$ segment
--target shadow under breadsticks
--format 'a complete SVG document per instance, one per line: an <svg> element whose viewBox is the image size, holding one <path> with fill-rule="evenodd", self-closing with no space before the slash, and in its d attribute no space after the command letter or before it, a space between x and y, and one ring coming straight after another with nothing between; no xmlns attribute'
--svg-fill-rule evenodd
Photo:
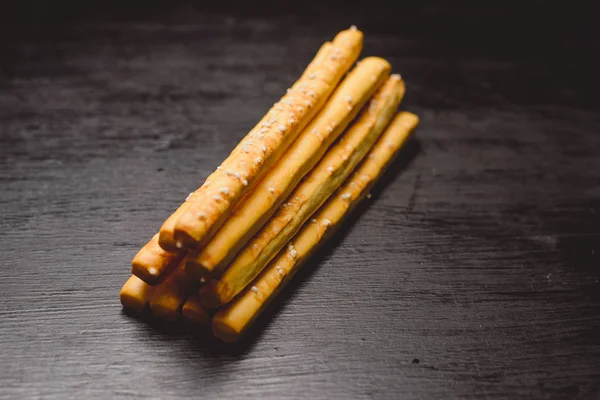
<svg viewBox="0 0 600 400"><path fill-rule="evenodd" d="M156 319L147 311L143 313L134 313L124 310L124 314L140 321L152 331L148 334L161 334L167 339L190 337L189 344L193 351L204 353L205 357L218 358L222 356L235 357L241 357L248 353L276 318L278 313L294 298L293 294L302 287L308 277L312 275L322 262L343 240L350 229L338 229L326 245L319 249L290 282L265 309L245 334L238 342L227 344L215 338L210 331L210 327L193 326L181 320L170 322ZM372 199L376 200L389 184L406 169L422 150L419 141L413 137L409 140L383 175L371 190ZM347 227L353 225L364 213L373 201L362 201L343 224Z"/></svg>

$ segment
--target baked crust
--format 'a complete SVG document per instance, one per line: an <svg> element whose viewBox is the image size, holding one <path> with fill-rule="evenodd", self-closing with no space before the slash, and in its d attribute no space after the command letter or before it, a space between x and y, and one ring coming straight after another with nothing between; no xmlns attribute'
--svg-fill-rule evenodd
<svg viewBox="0 0 600 400"><path fill-rule="evenodd" d="M224 341L231 342L237 341L265 307L289 281L301 266L319 246L338 229L344 219L359 202L365 197L372 186L385 170L418 123L418 116L407 112L401 112L395 118L358 168L319 210L311 221L306 222L293 239L293 253L286 249L281 250L278 254L252 283L232 302L215 314L212 324L214 335Z"/></svg>
<svg viewBox="0 0 600 400"><path fill-rule="evenodd" d="M185 320L195 325L210 325L211 321L211 316L207 309L201 305L201 303L198 294L194 294L188 297L182 309L182 314Z"/></svg>
<svg viewBox="0 0 600 400"><path fill-rule="evenodd" d="M178 265L182 258L182 254L172 253L168 252L159 246L158 239L158 233L138 251L132 262L132 273L142 280L151 285L155 285L166 275Z"/></svg>
<svg viewBox="0 0 600 400"><path fill-rule="evenodd" d="M232 152L229 156L188 199L161 227L159 239L160 246L169 251L176 251L203 245L217 231L236 205L254 186L284 153L302 130L323 106L339 82L357 58L362 48L363 34L354 28L340 32L331 43L323 45L301 77L283 97L249 133Z"/></svg>
<svg viewBox="0 0 600 400"><path fill-rule="evenodd" d="M346 128L363 106L388 76L391 67L387 61L376 57L371 57L361 61L359 65L340 84L325 106L303 131L285 154L246 197L206 246L191 252L187 259L186 267L190 270L200 269L203 275L219 275L232 260L238 251L243 248L267 221L298 184L301 179L317 164L330 146Z"/></svg>
<svg viewBox="0 0 600 400"><path fill-rule="evenodd" d="M285 203L251 241L242 250L220 278L212 280L202 291L203 304L209 307L216 307L227 303L253 280L267 264L286 244L304 223L346 179L369 150L390 121L404 92L404 85L398 75L390 78L374 97L358 119L305 178L303 182L296 187ZM293 245L289 251L293 253Z"/></svg>
<svg viewBox="0 0 600 400"><path fill-rule="evenodd" d="M181 309L187 298L191 294L197 291L199 284L186 273L181 263L163 282L157 285L149 301L149 307L153 315L158 318L172 321L181 317Z"/></svg>
<svg viewBox="0 0 600 400"><path fill-rule="evenodd" d="M134 275L132 275L123 286L120 292L120 301L124 308L139 312L143 312L146 308L155 288Z"/></svg>

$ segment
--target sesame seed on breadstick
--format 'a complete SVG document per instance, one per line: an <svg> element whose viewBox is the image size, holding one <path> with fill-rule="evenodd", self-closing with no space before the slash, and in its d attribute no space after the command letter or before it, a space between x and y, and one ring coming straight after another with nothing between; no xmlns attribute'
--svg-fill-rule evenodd
<svg viewBox="0 0 600 400"><path fill-rule="evenodd" d="M203 244L215 233L241 199L284 153L302 130L322 107L341 79L357 58L362 48L363 36L362 32L348 29L339 33L330 44L325 44L319 51L302 76L284 96L240 143L216 171L209 176L210 185L204 185L194 192L182 207L166 220L160 230L159 243L165 250L178 251ZM198 218L200 212L204 213L204 218ZM233 176L224 171L234 171ZM258 139L258 133L262 135L263 139ZM264 145L267 151L261 151Z"/></svg>
<svg viewBox="0 0 600 400"><path fill-rule="evenodd" d="M290 280L303 264L316 250L319 246L339 228L342 222L363 197L367 195L371 187L386 169L418 123L418 116L407 112L401 112L394 119L388 128L369 153L371 157L367 157L338 190L317 212L314 218L315 222L307 222L293 238L297 257L290 257L286 249L282 250L250 285L232 302L215 314L212 325L214 335L223 341L230 342L237 341L269 303ZM341 199L343 192L351 195L349 199Z"/></svg>
<svg viewBox="0 0 600 400"><path fill-rule="evenodd" d="M176 267L182 258L183 254L172 253L166 251L159 246L158 239L158 234L155 234L151 240L138 251L132 262L132 273L144 281L151 285L157 284L162 278Z"/></svg>
<svg viewBox="0 0 600 400"><path fill-rule="evenodd" d="M208 307L220 306L227 303L253 280L267 264L289 241L301 226L343 182L369 150L391 119L404 93L404 85L400 78L390 77L372 99L370 102L378 105L373 109L368 104L362 114L342 136L338 142L331 147L319 162L289 196L285 207L280 208L252 239L252 246L245 245L221 276L212 280L202 290L202 301ZM289 245L289 255L294 258L296 254L294 246ZM359 69L366 64L366 60L360 63Z"/></svg>
<svg viewBox="0 0 600 400"><path fill-rule="evenodd" d="M286 153L263 178L237 208L211 240L203 247L191 252L188 258L187 269L194 269L194 265L206 274L219 275L232 260L235 255L268 220L306 174L313 168L330 146L356 116L358 112L388 76L391 66L387 61L376 57L370 57L363 60L340 84L321 111L302 132ZM346 106L348 97L354 99L355 108L349 110ZM375 82L370 80L371 75L378 77ZM332 125L334 129L328 130ZM315 135L315 131L321 134Z"/></svg>

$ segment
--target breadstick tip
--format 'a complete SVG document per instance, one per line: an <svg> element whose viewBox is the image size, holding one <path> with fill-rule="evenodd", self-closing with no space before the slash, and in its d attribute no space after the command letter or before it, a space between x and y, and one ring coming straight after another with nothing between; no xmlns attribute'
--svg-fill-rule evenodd
<svg viewBox="0 0 600 400"><path fill-rule="evenodd" d="M120 292L120 300L123 307L138 312L143 312L153 291L153 287L149 285L133 274L123 286Z"/></svg>
<svg viewBox="0 0 600 400"><path fill-rule="evenodd" d="M375 56L370 56L361 60L361 64L364 63L383 64L387 69L391 69L391 65L388 61L383 58Z"/></svg>
<svg viewBox="0 0 600 400"><path fill-rule="evenodd" d="M401 111L395 118L403 120L405 126L409 128L412 128L418 125L420 120L418 116L416 114L406 111Z"/></svg>
<svg viewBox="0 0 600 400"><path fill-rule="evenodd" d="M363 44L364 35L358 28L354 29L350 28L350 29L343 30L336 35L333 41L332 45L336 45L344 41L348 40L357 44L361 49Z"/></svg>
<svg viewBox="0 0 600 400"><path fill-rule="evenodd" d="M211 320L211 316L205 308L201 306L197 294L194 294L187 299L182 308L181 312L184 318L189 322L199 325L209 325Z"/></svg>
<svg viewBox="0 0 600 400"><path fill-rule="evenodd" d="M242 333L234 329L226 321L222 321L218 314L213 320L212 324L212 328L214 336L227 343L231 343L236 342L240 337Z"/></svg>

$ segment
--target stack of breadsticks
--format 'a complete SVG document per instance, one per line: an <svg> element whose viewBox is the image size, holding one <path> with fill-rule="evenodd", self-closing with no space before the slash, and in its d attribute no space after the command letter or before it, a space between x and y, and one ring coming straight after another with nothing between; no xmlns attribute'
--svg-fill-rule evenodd
<svg viewBox="0 0 600 400"><path fill-rule="evenodd" d="M205 181L164 223L160 230L133 258L132 275L121 290L121 303L128 309L141 312L148 307L156 318L172 320L182 317L193 323L211 325L214 335L227 342L236 341L307 259L336 229L382 174L419 122L417 116L407 112L395 113L406 89L400 75L390 75L391 65L383 59L375 57L364 58L351 69L362 49L363 33L353 27L342 32L321 47L300 78L236 147L229 156Z"/></svg>

